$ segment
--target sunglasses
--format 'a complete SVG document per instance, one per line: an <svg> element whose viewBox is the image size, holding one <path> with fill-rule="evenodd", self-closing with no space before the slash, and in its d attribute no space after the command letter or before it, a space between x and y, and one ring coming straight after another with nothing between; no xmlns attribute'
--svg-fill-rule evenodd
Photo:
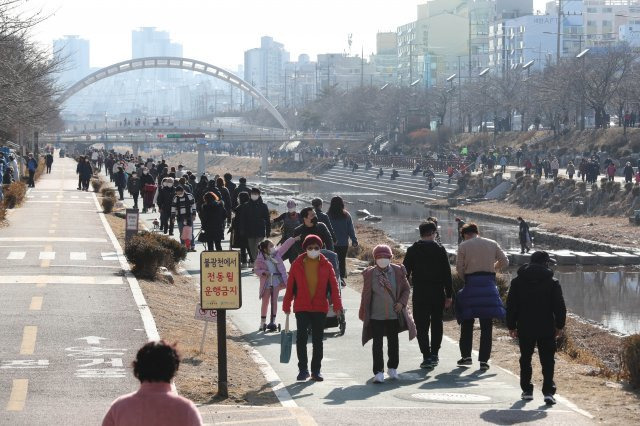
<svg viewBox="0 0 640 426"><path fill-rule="evenodd" d="M305 249L308 251L314 250L318 250L321 248L317 246L309 246Z"/></svg>

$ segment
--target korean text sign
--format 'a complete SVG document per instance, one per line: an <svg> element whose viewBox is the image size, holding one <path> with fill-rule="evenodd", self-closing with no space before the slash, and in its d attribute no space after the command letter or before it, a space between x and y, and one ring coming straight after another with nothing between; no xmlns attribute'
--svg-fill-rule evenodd
<svg viewBox="0 0 640 426"><path fill-rule="evenodd" d="M240 256L239 251L206 251L201 253L200 261L201 279L201 305L202 309L238 309L242 306L241 289Z"/></svg>

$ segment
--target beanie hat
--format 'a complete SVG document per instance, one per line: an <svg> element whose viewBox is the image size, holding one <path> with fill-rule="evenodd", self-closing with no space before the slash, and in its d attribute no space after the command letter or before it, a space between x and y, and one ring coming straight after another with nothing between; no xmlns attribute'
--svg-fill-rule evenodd
<svg viewBox="0 0 640 426"><path fill-rule="evenodd" d="M287 201L287 208L295 208L296 206L296 202L293 200L291 199Z"/></svg>
<svg viewBox="0 0 640 426"><path fill-rule="evenodd" d="M323 247L323 243L320 237L314 234L309 234L304 240L302 244L303 249L306 249L307 246L311 244L316 244L321 248Z"/></svg>
<svg viewBox="0 0 640 426"><path fill-rule="evenodd" d="M381 258L392 258L393 256L391 248L387 245L378 245L373 249L373 253L374 259Z"/></svg>

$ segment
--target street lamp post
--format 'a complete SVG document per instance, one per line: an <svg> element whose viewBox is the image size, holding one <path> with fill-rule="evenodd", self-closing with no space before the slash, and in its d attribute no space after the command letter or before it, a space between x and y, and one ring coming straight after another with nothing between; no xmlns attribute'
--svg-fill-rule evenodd
<svg viewBox="0 0 640 426"><path fill-rule="evenodd" d="M526 99L525 103L529 101L529 89L530 81L529 83L530 75L530 70L531 66L535 63L535 60L530 60L532 61L527 62L522 68L527 71L526 84ZM525 118L526 105L522 110L521 121L521 131L525 131L527 128Z"/></svg>
<svg viewBox="0 0 640 426"><path fill-rule="evenodd" d="M486 76L490 70L490 68L486 68L479 73L479 77L482 77L483 81L483 106L481 114L481 119L480 128L481 132L486 130L485 118L486 100ZM494 125L495 127L495 122Z"/></svg>
<svg viewBox="0 0 640 426"><path fill-rule="evenodd" d="M590 49L585 49L579 53L576 57L581 60L581 91L580 114L580 130L585 130L585 104L584 76L585 58Z"/></svg>
<svg viewBox="0 0 640 426"><path fill-rule="evenodd" d="M453 107L453 93L454 89L453 84L453 80L458 75L454 73L454 74L447 78L446 81L450 83L450 87L449 91L451 94L450 108L449 119L450 119L449 128L452 129L452 125Z"/></svg>

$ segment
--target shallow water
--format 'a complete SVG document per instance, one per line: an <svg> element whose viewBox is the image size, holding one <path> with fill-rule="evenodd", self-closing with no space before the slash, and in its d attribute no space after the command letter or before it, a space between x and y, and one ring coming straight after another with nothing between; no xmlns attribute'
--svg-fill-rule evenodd
<svg viewBox="0 0 640 426"><path fill-rule="evenodd" d="M562 286L568 309L575 314L622 333L640 333L640 268L628 266L624 267L586 266L558 266L553 269ZM300 192L294 197L307 200L318 197L324 200L323 211L327 210L331 197L338 195L348 202L346 206L354 220L363 220L356 217L356 210L366 209L372 214L383 217L380 222L365 222L385 231L390 237L402 244L409 244L419 238L417 227L425 219L430 216L437 216L442 243L449 247L457 247L457 224L454 216L442 210L433 210L411 200L411 205L398 204L386 205L374 202L376 199L385 201L402 200L400 196L394 197L373 192L359 192L352 187L336 185L318 181L297 183L268 181L269 185ZM482 236L496 240L504 250L519 249L517 226L483 221L477 221ZM286 211L285 202L273 198L285 199L289 197L284 196L264 197L280 205L269 204L269 208ZM513 266L508 273L515 277L517 268ZM533 247L544 249L562 249L567 247ZM359 200L375 203L370 205L357 202ZM301 202L297 201L299 209L303 207Z"/></svg>

